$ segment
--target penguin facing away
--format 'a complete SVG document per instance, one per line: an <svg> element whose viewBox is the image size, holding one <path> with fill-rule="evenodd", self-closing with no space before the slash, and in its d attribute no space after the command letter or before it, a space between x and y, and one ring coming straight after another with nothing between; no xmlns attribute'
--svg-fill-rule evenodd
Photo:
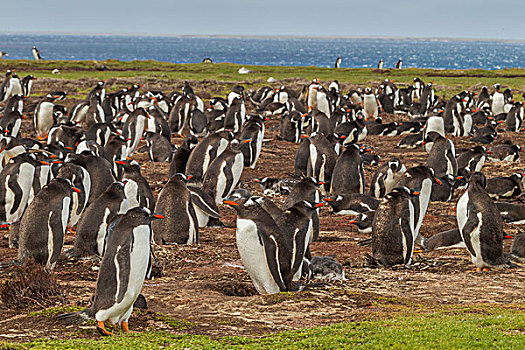
<svg viewBox="0 0 525 350"><path fill-rule="evenodd" d="M341 194L358 193L363 194L365 189L365 183L363 166L360 154L360 149L356 144L352 144L347 146L337 159L332 175L331 182L331 193L336 194Z"/></svg>
<svg viewBox="0 0 525 350"><path fill-rule="evenodd" d="M470 177L467 191L462 195L457 204L457 220L462 239L466 246L471 256L472 261L476 267L476 271L481 271L490 267L502 266L506 263L503 253L503 221L496 206L492 201L486 192L486 178L481 172L475 172Z"/></svg>
<svg viewBox="0 0 525 350"><path fill-rule="evenodd" d="M113 335L105 327L104 323L109 320L112 324L119 323L124 332L129 332L128 320L132 313L134 303L140 293L149 265L151 248L150 243L152 234L151 225L152 220L165 218L160 214L153 214L147 209L138 207L128 211L116 224L108 238L106 251L100 265L93 304L90 308L77 312L59 315L57 319L64 321L84 320L93 319L97 320L97 330L103 335Z"/></svg>

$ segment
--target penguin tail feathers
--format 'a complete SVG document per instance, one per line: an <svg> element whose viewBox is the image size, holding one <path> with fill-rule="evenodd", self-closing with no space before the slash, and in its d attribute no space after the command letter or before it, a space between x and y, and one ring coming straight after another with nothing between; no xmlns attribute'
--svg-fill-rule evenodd
<svg viewBox="0 0 525 350"><path fill-rule="evenodd" d="M323 282L307 283L301 282L297 282L293 284L292 284L289 289L290 291L299 292L308 290L325 286L327 284Z"/></svg>
<svg viewBox="0 0 525 350"><path fill-rule="evenodd" d="M372 238L367 238L369 239L364 239L357 242L358 245L361 246L368 246L372 244Z"/></svg>
<svg viewBox="0 0 525 350"><path fill-rule="evenodd" d="M371 254L366 253L364 256L366 266L371 267L378 267L381 263L379 260L370 255Z"/></svg>
<svg viewBox="0 0 525 350"><path fill-rule="evenodd" d="M56 316L56 319L59 321L70 324L80 324L84 323L89 320L93 320L94 319L94 315L92 313L91 309L86 309L82 311L81 311L62 314Z"/></svg>

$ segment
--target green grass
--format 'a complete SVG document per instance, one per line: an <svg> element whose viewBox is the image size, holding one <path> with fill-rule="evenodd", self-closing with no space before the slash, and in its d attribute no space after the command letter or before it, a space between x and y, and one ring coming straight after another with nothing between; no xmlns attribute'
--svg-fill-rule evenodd
<svg viewBox="0 0 525 350"><path fill-rule="evenodd" d="M40 340L23 344L7 344L3 346L26 347L40 349L73 349L77 348L92 349L155 349L159 348L224 349L272 349L276 348L297 349L337 349L346 348L381 349L385 348L402 349L475 349L501 348L516 349L525 348L525 320L522 310L510 309L489 306L480 309L446 308L444 312L425 313L418 315L414 310L409 314L396 314L390 317L378 317L359 322L350 322L323 327L280 333L262 337L224 337L213 339L205 336L184 334L180 335L166 332L147 332L139 334L121 335L98 339Z"/></svg>
<svg viewBox="0 0 525 350"><path fill-rule="evenodd" d="M210 83L239 81L246 85L256 87L269 84L265 82L270 76L282 80L296 78L307 80L318 78L324 81L338 80L347 83L367 85L374 85L388 78L401 85L410 84L415 76L421 77L425 82L433 81L440 91L447 97L463 89L468 89L480 84L490 86L497 82L504 86L508 86L515 90L525 90L525 69L512 68L495 71L488 71L476 69L466 70L446 70L416 69L412 68L400 70L388 69L382 70L362 68L358 69L344 68L339 69L314 67L258 66L244 66L254 71L250 74L242 75L237 73L241 65L226 63L217 63L177 64L154 61L126 61L110 60L97 62L93 61L43 61L39 62L27 60L1 60L0 65L0 70L17 69L21 75L30 74L40 77L71 80L72 79L90 78L99 79L126 78L143 83L159 79L168 81L179 80L211 81ZM109 70L103 71L95 70L96 64L105 64ZM54 75L50 72L56 68L62 72L58 75Z"/></svg>

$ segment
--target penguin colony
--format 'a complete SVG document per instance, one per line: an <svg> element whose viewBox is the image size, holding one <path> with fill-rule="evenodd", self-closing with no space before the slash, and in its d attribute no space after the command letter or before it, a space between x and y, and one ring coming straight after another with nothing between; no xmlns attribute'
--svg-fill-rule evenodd
<svg viewBox="0 0 525 350"><path fill-rule="evenodd" d="M51 91L30 108L24 104L30 93L35 76L21 77L9 69L0 88L0 101L4 103L0 120L0 222L9 229L9 246L18 249L18 260L0 265L24 264L29 257L51 270L64 259L101 258L93 305L84 311L58 316L63 320L96 320L99 333L109 335L104 322L118 323L126 333L135 301L154 263L153 250L169 244L199 244L200 230L211 227L225 227L220 218L227 205L236 211L236 243L240 258L257 292L266 294L317 287L316 279L346 279L341 265L331 257L312 256L309 245L322 236L319 215L324 206L343 216L372 238L359 243L372 246L365 259L370 266L412 265L414 252L454 247L466 248L477 271L514 266L508 259L525 260L523 235L517 236L509 255L503 252L503 222L525 223L525 210L522 205L506 202L522 195L523 172L489 179L482 171L486 161L518 162L522 148L509 142L490 147L500 129L521 132L524 112L523 104L513 100L511 91L496 84L491 94L486 86L478 94L464 90L445 102L436 95L432 83L417 78L405 88L387 79L374 90L368 87L343 93L337 80L326 86L316 78L300 92L285 86L246 91L236 84L227 96L210 98L207 107L187 81L179 92L147 91L142 84L107 93L105 81L98 82L82 101L67 109L59 102L68 96L65 91ZM287 177L254 179L265 196L257 196L237 186L244 168L256 168L265 140L265 121L280 118L279 139L299 144L294 161L294 174L282 174ZM399 148L423 148L428 154L427 164L404 164L399 158L383 159L371 153L373 146L365 144L367 135L399 136ZM457 226L426 239L420 230L430 202L457 200ZM150 162L170 162L169 175L156 199L134 156L140 152L147 153ZM408 116L410 121L383 123L381 113ZM473 147L464 149L454 147L455 136L469 137ZM63 251L64 238L68 230L76 232L73 248ZM370 184L366 184L364 165L377 167ZM32 128L22 135L22 119L32 118ZM178 148L172 144L172 134L181 137ZM285 195L284 204L271 197Z"/></svg>

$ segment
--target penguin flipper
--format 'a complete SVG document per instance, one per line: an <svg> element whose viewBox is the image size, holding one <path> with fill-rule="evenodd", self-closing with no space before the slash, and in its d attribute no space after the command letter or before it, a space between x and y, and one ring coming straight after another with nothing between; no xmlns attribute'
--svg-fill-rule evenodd
<svg viewBox="0 0 525 350"><path fill-rule="evenodd" d="M211 217L218 219L222 216L215 210L206 203L200 195L195 192L191 191L191 197L192 203L196 206L201 210Z"/></svg>
<svg viewBox="0 0 525 350"><path fill-rule="evenodd" d="M462 238L468 250L472 256L476 256L476 253L472 245L471 238L472 233L477 229L479 229L479 220L477 216L473 211L469 210L467 213L468 216L467 221L462 229L460 230Z"/></svg>

